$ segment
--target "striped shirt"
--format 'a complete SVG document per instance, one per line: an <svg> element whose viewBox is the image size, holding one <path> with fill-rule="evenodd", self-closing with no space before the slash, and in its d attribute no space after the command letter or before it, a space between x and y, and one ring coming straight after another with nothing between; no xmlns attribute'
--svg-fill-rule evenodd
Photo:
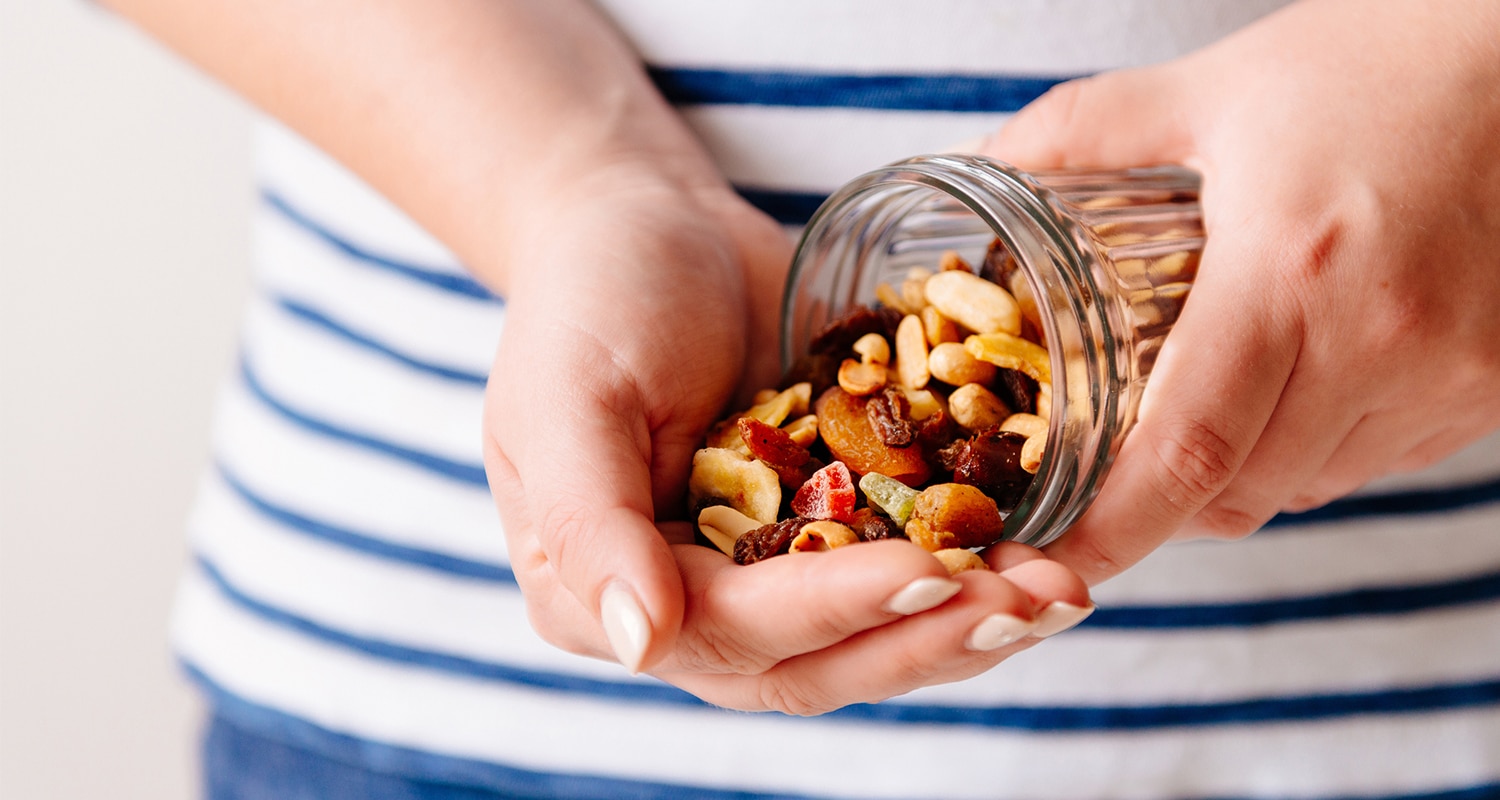
<svg viewBox="0 0 1500 800"><path fill-rule="evenodd" d="M973 679L809 719L724 712L651 678L554 650L529 629L481 466L479 424L483 386L505 315L503 302L474 282L440 244L340 167L285 130L267 123L260 133L261 200L255 231L258 283L246 320L240 364L221 395L214 454L190 527L194 560L181 585L174 642L186 670L225 717L260 734L385 772L539 797L1140 798L1465 798L1500 795L1500 437L1491 437L1424 473L1388 478L1314 512L1281 516L1246 541L1173 543L1094 593L1100 609L1080 627ZM736 0L699 4L654 0L601 2L743 195L789 226L797 226L829 191L866 169L987 133L1057 80L1114 67L1159 61L1207 43L1280 5L1276 0Z"/></svg>

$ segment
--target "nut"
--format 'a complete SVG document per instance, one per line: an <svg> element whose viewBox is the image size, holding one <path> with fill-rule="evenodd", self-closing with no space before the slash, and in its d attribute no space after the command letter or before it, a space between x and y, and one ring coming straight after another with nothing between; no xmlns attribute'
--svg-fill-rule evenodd
<svg viewBox="0 0 1500 800"><path fill-rule="evenodd" d="M915 422L921 422L944 410L942 401L931 391L924 389L920 390L906 390L905 394L909 405L909 416Z"/></svg>
<svg viewBox="0 0 1500 800"><path fill-rule="evenodd" d="M1014 335L1021 332L1021 319L1019 307L1014 297L1005 289L969 272L953 270L939 273L928 280L924 288L926 300L946 317L977 333L1005 332Z"/></svg>
<svg viewBox="0 0 1500 800"><path fill-rule="evenodd" d="M811 397L811 384L803 381L777 393L764 400L756 402L751 408L741 413L732 415L714 426L708 433L707 447L737 450L743 453L748 453L741 439L737 423L739 419L746 417L754 418L774 427L778 427L789 417L807 415ZM758 401L762 393L756 393Z"/></svg>
<svg viewBox="0 0 1500 800"><path fill-rule="evenodd" d="M854 344L852 348L860 357L861 363L868 364L889 365L891 354L890 346L885 337L877 333L869 333L861 337Z"/></svg>
<svg viewBox="0 0 1500 800"><path fill-rule="evenodd" d="M791 543L789 552L820 552L859 542L854 530L843 524L832 520L818 520L804 525Z"/></svg>
<svg viewBox="0 0 1500 800"><path fill-rule="evenodd" d="M922 491L916 499L911 518L904 529L911 540L931 552L953 547L963 548L989 546L1002 535L1004 523L995 501L974 486L948 483L934 485Z"/></svg>
<svg viewBox="0 0 1500 800"><path fill-rule="evenodd" d="M747 516L727 506L716 505L704 508L700 513L698 519L698 528L712 543L727 555L733 556L735 543L744 533L761 527L762 523Z"/></svg>
<svg viewBox="0 0 1500 800"><path fill-rule="evenodd" d="M1035 399L1036 415L1046 419L1050 419L1052 408L1052 384L1047 382L1041 382Z"/></svg>
<svg viewBox="0 0 1500 800"><path fill-rule="evenodd" d="M1038 472L1046 448L1047 440L1046 433L1031 436L1027 439L1021 451L1020 464L1025 471L1034 474Z"/></svg>
<svg viewBox="0 0 1500 800"><path fill-rule="evenodd" d="M916 315L907 314L901 321L896 330L896 367L900 384L909 389L921 389L926 386L930 378L927 343L922 323Z"/></svg>
<svg viewBox="0 0 1500 800"><path fill-rule="evenodd" d="M947 250L942 253L939 260L939 271L951 271L958 270L968 272L973 272L972 268L955 250Z"/></svg>
<svg viewBox="0 0 1500 800"><path fill-rule="evenodd" d="M1011 273L1008 279L1008 288L1018 304L1023 320L1030 323L1031 328L1039 335L1044 335L1045 330L1041 317L1037 301L1024 272L1018 269ZM1039 343L1045 344L1044 340L1038 339Z"/></svg>
<svg viewBox="0 0 1500 800"><path fill-rule="evenodd" d="M1000 427L1001 431L1008 431L1018 433L1029 438L1037 436L1045 436L1049 426L1048 420L1037 415L1032 414L1018 413L1005 418L1001 423Z"/></svg>
<svg viewBox="0 0 1500 800"><path fill-rule="evenodd" d="M812 414L806 414L785 425L783 429L794 442L803 447L808 447L816 441L818 435L817 416Z"/></svg>
<svg viewBox="0 0 1500 800"><path fill-rule="evenodd" d="M994 366L977 359L966 349L966 345L955 343L943 343L934 347L928 356L927 365L932 376L946 383L956 386L972 383L988 383L995 378L996 372Z"/></svg>
<svg viewBox="0 0 1500 800"><path fill-rule="evenodd" d="M920 315L927 343L932 346L948 342L960 342L962 337L953 321L943 316L937 308L929 305L921 310Z"/></svg>
<svg viewBox="0 0 1500 800"><path fill-rule="evenodd" d="M712 505L708 500L720 500L736 510L763 524L775 523L781 500L781 488L777 473L768 465L746 454L734 450L719 448L705 448L694 453L689 482L689 501L692 508Z"/></svg>
<svg viewBox="0 0 1500 800"><path fill-rule="evenodd" d="M963 347L972 357L995 366L1020 370L1040 383L1051 382L1051 369L1050 356L1045 348L1017 336L1001 332L996 332L967 337Z"/></svg>
<svg viewBox="0 0 1500 800"><path fill-rule="evenodd" d="M846 358L841 364L837 376L837 380L840 388L852 395L860 396L869 395L885 386L888 379L888 368L883 364L866 364Z"/></svg>
<svg viewBox="0 0 1500 800"><path fill-rule="evenodd" d="M956 575L962 572L976 570L988 570L988 565L982 558L968 549L960 548L945 548L932 553L946 568L950 576Z"/></svg>
<svg viewBox="0 0 1500 800"><path fill-rule="evenodd" d="M887 283L879 283L875 289L876 299L882 305L903 314L915 313L916 309L909 308L899 292Z"/></svg>
<svg viewBox="0 0 1500 800"><path fill-rule="evenodd" d="M949 410L955 422L969 431L979 431L1000 423L1010 415L1010 410L1000 398L982 385L977 383L966 383L949 396Z"/></svg>

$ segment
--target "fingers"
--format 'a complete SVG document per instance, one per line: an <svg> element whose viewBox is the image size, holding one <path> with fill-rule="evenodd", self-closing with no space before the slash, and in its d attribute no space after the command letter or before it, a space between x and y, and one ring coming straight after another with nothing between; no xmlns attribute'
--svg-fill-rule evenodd
<svg viewBox="0 0 1500 800"><path fill-rule="evenodd" d="M1143 398L1136 427L1130 432L1097 500L1076 526L1046 549L1048 556L1073 568L1091 585L1114 575L1150 553L1224 490L1238 474L1275 411L1297 360L1301 338L1290 311L1266 296L1267 289L1236 280L1234 274L1212 269L1220 255L1211 239L1193 294L1163 348ZM1219 247L1232 248L1229 236L1218 241Z"/></svg>
<svg viewBox="0 0 1500 800"><path fill-rule="evenodd" d="M882 541L815 554L788 554L741 568L716 550L693 545L676 546L686 597L682 646L668 668L687 671L759 673L781 660L822 649L854 635L941 604L960 589L937 560L908 541Z"/></svg>
<svg viewBox="0 0 1500 800"><path fill-rule="evenodd" d="M1169 71L1150 67L1109 72L1060 84L1017 113L983 147L984 152L1027 169L1055 169L1075 167L1125 167L1179 162L1187 155L1188 139L1180 89Z"/></svg>
<svg viewBox="0 0 1500 800"><path fill-rule="evenodd" d="M1032 635L1041 616L1036 609L1054 606L1090 607L1086 588L1078 576L1063 580L1066 569L1044 560L1032 560L1012 568L1021 571L1014 577L983 571L969 571L954 577L963 587L956 597L932 610L892 622L852 636L835 645L779 662L761 674L739 675L667 674L666 679L726 707L747 710L771 709L798 715L818 714L854 703L880 701L924 686L972 677L1038 640ZM864 550L865 546L843 550Z"/></svg>

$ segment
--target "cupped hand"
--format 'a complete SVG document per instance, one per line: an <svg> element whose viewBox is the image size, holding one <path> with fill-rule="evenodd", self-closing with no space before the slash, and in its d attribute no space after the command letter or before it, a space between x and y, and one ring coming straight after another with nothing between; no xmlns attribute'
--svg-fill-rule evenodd
<svg viewBox="0 0 1500 800"><path fill-rule="evenodd" d="M970 675L1084 615L1091 606L1081 579L1027 547L1001 547L988 555L1001 572L967 573L952 581L937 560L908 542L881 542L739 567L717 550L693 544L682 501L692 453L739 388L774 382L779 293L791 249L780 227L724 190L688 191L638 175L605 173L538 203L511 252L507 323L486 396L485 457L491 487L501 511L513 566L534 626L547 641L575 653L617 659L632 671L648 671L713 703L739 709L816 713Z"/></svg>
<svg viewBox="0 0 1500 800"><path fill-rule="evenodd" d="M1372 4L1349 0L1309 0L1277 13L1202 51L1163 65L1105 74L1060 86L1021 113L983 148L988 153L1029 168L1120 167L1179 162L1201 169L1207 244L1193 291L1155 366L1138 418L1097 501L1082 521L1046 551L1094 583L1132 565L1174 534L1235 537L1251 533L1276 513L1317 507L1383 474L1427 466L1500 425L1500 104L1500 6L1487 2L1451 3L1439 15L1417 0Z"/></svg>

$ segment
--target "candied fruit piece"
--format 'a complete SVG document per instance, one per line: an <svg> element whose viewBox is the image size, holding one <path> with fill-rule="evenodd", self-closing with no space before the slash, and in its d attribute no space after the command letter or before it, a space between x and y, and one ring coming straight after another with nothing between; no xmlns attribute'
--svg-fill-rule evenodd
<svg viewBox="0 0 1500 800"><path fill-rule="evenodd" d="M880 473L869 473L860 478L859 487L865 494L871 505L877 507L898 525L905 526L911 515L919 493L902 483Z"/></svg>
<svg viewBox="0 0 1500 800"><path fill-rule="evenodd" d="M841 521L852 519L857 499L851 474L843 463L836 461L814 473L797 491L791 503L792 511L802 517L815 520L831 519Z"/></svg>
<svg viewBox="0 0 1500 800"><path fill-rule="evenodd" d="M912 516L904 529L913 542L932 552L949 548L963 548L984 547L994 543L1002 536L1004 523L994 500L975 487L956 483L935 484L922 491L915 500Z"/></svg>

